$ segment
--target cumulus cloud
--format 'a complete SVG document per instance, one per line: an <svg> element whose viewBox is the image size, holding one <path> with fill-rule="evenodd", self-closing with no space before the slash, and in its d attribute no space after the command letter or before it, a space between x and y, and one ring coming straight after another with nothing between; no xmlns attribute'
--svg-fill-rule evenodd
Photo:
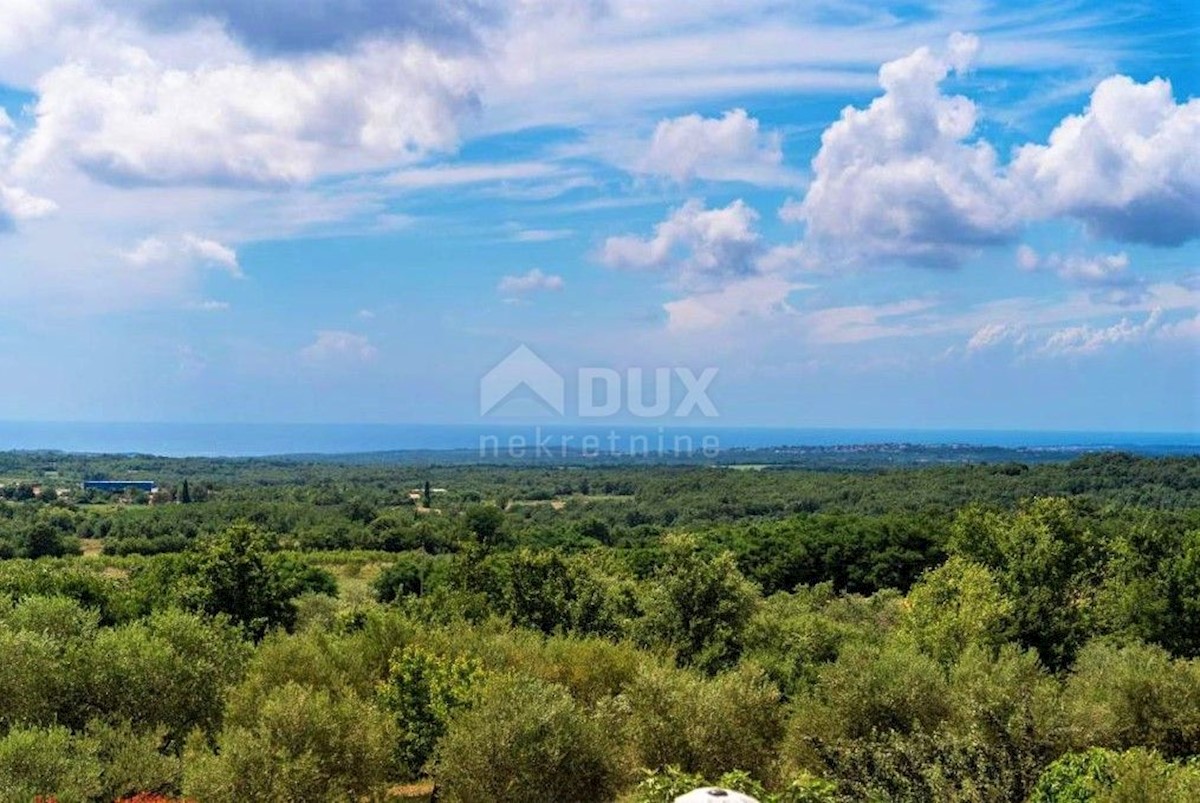
<svg viewBox="0 0 1200 803"><path fill-rule="evenodd" d="M1043 216L1070 216L1083 221L1094 234L1119 240L1170 246L1200 236L1200 161L1196 157L1196 144L1200 139L1200 98L1176 105L1169 80L1157 78L1141 85L1121 74L1102 81L1093 91L1089 105L1083 114L1067 117L1052 132L1046 145L1029 144L1020 149L1013 163L1013 175L1027 186L1033 214Z"/></svg>
<svg viewBox="0 0 1200 803"><path fill-rule="evenodd" d="M1022 244L1017 248L1016 259L1018 265L1021 270L1029 272L1037 270L1040 265L1040 257L1036 250L1026 244Z"/></svg>
<svg viewBox="0 0 1200 803"><path fill-rule="evenodd" d="M681 183L695 179L734 180L766 184L780 181L782 155L779 133L762 133L757 120L749 116L743 108L729 110L720 118L707 118L694 114L659 121L644 155L634 167L639 173L667 176Z"/></svg>
<svg viewBox="0 0 1200 803"><path fill-rule="evenodd" d="M15 168L28 174L58 156L71 160L95 179L114 184L272 185L305 182L325 174L410 161L457 146L457 118L475 104L474 68L470 61L444 56L418 41L366 42L347 54L314 55L287 61L250 59L177 68L134 46L122 49L118 58L105 63L73 61L54 68L37 81L36 126L20 147Z"/></svg>
<svg viewBox="0 0 1200 803"><path fill-rule="evenodd" d="M923 265L954 266L984 246L1007 241L1019 226L993 148L983 140L972 141L977 115L975 104L964 96L943 96L939 85L951 73L965 70L979 45L974 35L952 35L944 53L938 55L925 46L903 58L882 65L878 80L885 93L864 109L846 107L839 120L823 132L821 148L813 161L814 180L800 206L785 207L781 215L806 220L809 238L831 252L859 259L896 258Z"/></svg>
<svg viewBox="0 0 1200 803"><path fill-rule="evenodd" d="M36 196L19 187L11 187L0 183L0 232L11 230L17 221L43 217L53 213L57 208L57 204L50 200Z"/></svg>
<svg viewBox="0 0 1200 803"><path fill-rule="evenodd" d="M509 296L523 295L541 291L561 291L566 284L560 275L547 274L535 268L522 275L505 275L498 284L498 291L503 294Z"/></svg>
<svg viewBox="0 0 1200 803"><path fill-rule="evenodd" d="M151 237L141 240L131 249L121 252L121 256L126 263L139 268L162 266L202 266L219 268L238 278L242 275L236 252L231 248L217 241L204 238L189 233L176 237Z"/></svg>
<svg viewBox="0 0 1200 803"><path fill-rule="evenodd" d="M723 208L707 209L702 201L692 199L674 211L655 227L654 237L619 236L607 238L602 249L601 260L610 267L621 269L670 271L677 284L687 289L713 290L734 279L747 277L758 273L757 259L762 251L761 237L755 228L758 214L740 199Z"/></svg>
<svg viewBox="0 0 1200 803"><path fill-rule="evenodd" d="M1025 271L1051 271L1069 283L1093 290L1095 298L1121 305L1128 305L1141 302L1148 295L1148 284L1143 278L1133 274L1130 269L1130 260L1126 252L1109 254L1089 255L1052 253L1043 257L1028 246L1022 245L1018 250L1018 264Z"/></svg>
<svg viewBox="0 0 1200 803"><path fill-rule="evenodd" d="M1125 318L1108 327L1093 327L1087 324L1062 329L1052 333L1041 347L1039 353L1045 356L1076 356L1091 355L1113 346L1144 340L1160 328L1162 313L1156 309L1151 312L1142 323L1136 324Z"/></svg>
<svg viewBox="0 0 1200 803"><path fill-rule="evenodd" d="M51 214L57 209L57 205L51 200L35 196L22 188L9 186L0 180L0 232L12 230L16 221L41 217ZM14 137L15 126L5 110L0 106L0 167L4 167L10 157L9 151Z"/></svg>
<svg viewBox="0 0 1200 803"><path fill-rule="evenodd" d="M340 330L318 330L314 342L300 350L301 357L308 361L316 363L334 363L367 362L373 360L379 352L366 336Z"/></svg>

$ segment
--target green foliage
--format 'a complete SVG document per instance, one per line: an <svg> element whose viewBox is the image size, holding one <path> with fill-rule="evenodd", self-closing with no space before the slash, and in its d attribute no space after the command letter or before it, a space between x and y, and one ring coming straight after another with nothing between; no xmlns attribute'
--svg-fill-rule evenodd
<svg viewBox="0 0 1200 803"><path fill-rule="evenodd" d="M474 505L466 509L464 516L467 533L484 549L490 549L501 545L506 540L504 513L498 507L491 505Z"/></svg>
<svg viewBox="0 0 1200 803"><path fill-rule="evenodd" d="M693 666L711 674L734 665L742 652L745 631L758 601L757 590L741 575L728 552L711 559L702 556L691 539L679 538L668 542L666 560L649 586L644 602L645 617L640 623L641 638L645 643L670 649L680 666Z"/></svg>
<svg viewBox="0 0 1200 803"><path fill-rule="evenodd" d="M283 800L313 803L381 794L387 782L391 750L397 736L391 717L351 694L335 694L290 683L269 693L253 725L231 725L220 733L215 754L200 742L193 740L185 753L184 794L203 801Z"/></svg>
<svg viewBox="0 0 1200 803"><path fill-rule="evenodd" d="M1142 748L1134 748L1120 753L1102 748L1092 748L1085 751L1065 755L1046 767L1029 797L1029 803L1194 803L1200 786L1200 767L1193 763L1182 764L1169 762L1156 752Z"/></svg>
<svg viewBox="0 0 1200 803"><path fill-rule="evenodd" d="M811 690L796 700L792 728L794 748L800 750L806 740L819 739L828 742L863 739L892 732L903 734L934 730L952 715L947 679L940 666L927 656L901 641L892 641L882 645L857 643L846 646L835 661L820 668L816 682Z"/></svg>
<svg viewBox="0 0 1200 803"><path fill-rule="evenodd" d="M428 570L428 561L408 556L399 556L395 562L384 568L370 585L377 601L387 603L409 596L418 596L423 592L425 575Z"/></svg>
<svg viewBox="0 0 1200 803"><path fill-rule="evenodd" d="M1014 514L1002 514L969 508L957 518L950 544L951 551L991 569L1002 591L1012 600L1015 634L1022 644L1036 649L1044 662L1055 669L1066 667L1087 638L1095 611L1094 598L1099 584L1103 541L1076 504L1061 498L1038 498L1021 506Z"/></svg>
<svg viewBox="0 0 1200 803"><path fill-rule="evenodd" d="M1200 754L1200 661L1173 659L1161 648L1136 643L1122 646L1099 640L1090 644L1082 651L1064 688L1064 702L1071 724L1071 743L1077 748L1097 746L1121 750L1135 746L1151 747L1169 758Z"/></svg>
<svg viewBox="0 0 1200 803"><path fill-rule="evenodd" d="M42 728L19 728L9 731L0 741L0 798L7 801L30 800L37 798L52 798L65 803L79 803L93 799L102 792L101 766L90 746L73 737L65 727Z"/></svg>
<svg viewBox="0 0 1200 803"><path fill-rule="evenodd" d="M485 684L475 707L463 710L451 720L449 729L438 749L437 776L442 799L455 803L473 803L486 800L519 800L531 803L588 803L615 798L619 784L619 764L613 744L595 721L559 686L516 676L498 676Z"/></svg>
<svg viewBox="0 0 1200 803"><path fill-rule="evenodd" d="M810 472L784 467L758 472L650 466L496 467L278 461L172 461L0 454L0 683L0 799L111 800L140 793L215 799L369 799L426 770L450 799L628 799L641 770L651 770L658 793L705 780L751 791L762 801L1021 801L1048 784L1104 801L1192 801L1200 784L1200 459L1154 460L1106 454L1059 465L999 464L904 470ZM156 476L165 489L188 487L193 503L177 505L69 493L55 502L31 490L50 471L105 476ZM87 555L26 559L30 534L49 552L88 538ZM1067 758L1102 747L1102 784ZM408 497L428 476L436 510L424 511ZM931 451L945 460L975 453Z"/></svg>
<svg viewBox="0 0 1200 803"><path fill-rule="evenodd" d="M759 779L769 779L773 774L777 745L783 730L783 712L779 704L779 692L760 670L747 666L711 679L690 672L663 668L648 668L636 677L624 694L629 710L627 737L640 766L657 769L675 766L686 772L714 778L736 769L746 770Z"/></svg>
<svg viewBox="0 0 1200 803"><path fill-rule="evenodd" d="M927 573L910 590L907 600L907 614L903 626L921 650L943 664L950 664L969 647L976 646L995 648L1005 642L1014 606L1001 590L989 571L985 567L953 556L945 564Z"/></svg>
<svg viewBox="0 0 1200 803"><path fill-rule="evenodd" d="M395 654L390 663L387 681L379 688L379 699L384 708L394 713L400 733L397 751L397 760L402 771L408 777L415 777L422 772L446 730L449 719L456 710L470 704L482 675L478 662L460 658L452 660L439 657L419 647L407 647Z"/></svg>
<svg viewBox="0 0 1200 803"><path fill-rule="evenodd" d="M260 638L272 627L291 627L296 613L291 599L310 589L329 593L337 587L331 577L317 569L301 565L286 556L276 553L274 541L264 533L250 526L235 526L208 540L184 567L178 590L179 597L187 606L211 615L224 614L242 626L255 638Z"/></svg>
<svg viewBox="0 0 1200 803"><path fill-rule="evenodd" d="M673 765L653 772L647 771L634 791L631 803L672 803L678 797L698 788L711 787L735 791L747 795L763 803L834 803L839 800L836 794L836 784L808 775L803 775L776 791L770 791L744 771L736 770L723 774L714 781L708 781L699 775L685 772Z"/></svg>
<svg viewBox="0 0 1200 803"><path fill-rule="evenodd" d="M1112 752L1102 748L1093 748L1083 752L1068 754L1050 764L1041 775L1029 798L1029 803L1091 803L1096 800L1100 791L1111 786L1113 781L1112 770Z"/></svg>

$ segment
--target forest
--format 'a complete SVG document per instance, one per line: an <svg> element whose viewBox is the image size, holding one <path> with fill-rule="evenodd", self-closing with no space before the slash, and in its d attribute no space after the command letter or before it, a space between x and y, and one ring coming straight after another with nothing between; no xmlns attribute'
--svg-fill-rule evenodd
<svg viewBox="0 0 1200 803"><path fill-rule="evenodd" d="M488 801L666 803L698 785L722 785L769 803L904 801L1061 803L1200 800L1200 457L1095 453L1072 459L884 465L874 458L817 468L767 460L733 465L484 465L319 459L199 460L9 452L0 463L0 801ZM154 480L158 490L83 490L83 479Z"/></svg>

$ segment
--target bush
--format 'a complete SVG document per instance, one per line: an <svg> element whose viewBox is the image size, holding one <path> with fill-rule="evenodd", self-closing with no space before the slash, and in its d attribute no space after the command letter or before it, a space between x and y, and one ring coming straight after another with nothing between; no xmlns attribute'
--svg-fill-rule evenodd
<svg viewBox="0 0 1200 803"><path fill-rule="evenodd" d="M178 742L196 727L212 734L219 727L227 688L242 675L248 649L236 630L224 623L207 621L197 615L176 611L163 611L142 622L100 631L92 642L80 648L74 685L82 696L66 714L76 728L95 716L112 721L132 721L136 727L167 727L172 739Z"/></svg>
<svg viewBox="0 0 1200 803"><path fill-rule="evenodd" d="M1014 606L1004 595L987 568L958 557L952 557L942 566L928 572L913 586L908 595L908 613L903 626L922 650L943 664L949 665L970 646L997 647L1005 641Z"/></svg>
<svg viewBox="0 0 1200 803"><path fill-rule="evenodd" d="M91 746L73 738L65 727L42 728L15 728L0 740L0 799L7 801L26 801L49 798L64 803L81 803L92 799L102 792L100 765Z"/></svg>
<svg viewBox="0 0 1200 803"><path fill-rule="evenodd" d="M796 713L791 726L793 734L792 746L802 753L801 743L813 739L832 742L848 739L865 739L892 732L904 734L937 729L952 713L944 671L935 661L900 641L883 645L855 644L846 647L835 662L819 669L817 682L811 691L796 701Z"/></svg>
<svg viewBox="0 0 1200 803"><path fill-rule="evenodd" d="M258 719L252 726L230 725L220 734L215 754L193 739L185 754L184 794L202 801L288 800L299 803L349 799L382 794L387 784L396 732L390 717L351 694L337 695L291 683L272 692L264 702Z"/></svg>
<svg viewBox="0 0 1200 803"><path fill-rule="evenodd" d="M1104 642L1092 642L1082 650L1064 689L1064 701L1071 724L1071 744L1079 749L1095 746L1122 750L1136 745L1151 748L1170 758L1200 753L1200 665L1192 661L1174 660L1161 648L1137 643L1119 646Z"/></svg>
<svg viewBox="0 0 1200 803"><path fill-rule="evenodd" d="M658 668L645 670L636 677L626 693L629 709L628 738L640 765L650 769L663 769L672 765L704 777L716 777L736 769L746 770L762 781L771 777L779 740L783 729L779 692L761 670L747 666L711 679L684 671Z"/></svg>
<svg viewBox="0 0 1200 803"><path fill-rule="evenodd" d="M530 678L505 674L485 683L477 704L452 719L447 733L439 747L435 774L440 789L449 803L475 803L487 800L519 800L528 803L587 803L615 798L619 783L619 769L614 748L600 728L561 687Z"/></svg>
<svg viewBox="0 0 1200 803"><path fill-rule="evenodd" d="M1042 774L1029 798L1029 803L1140 803L1147 800L1156 803L1194 803L1200 784L1200 768L1193 764L1174 764L1165 760L1156 752L1138 748L1119 753L1100 748L1093 748L1084 752L1068 754L1049 765Z"/></svg>

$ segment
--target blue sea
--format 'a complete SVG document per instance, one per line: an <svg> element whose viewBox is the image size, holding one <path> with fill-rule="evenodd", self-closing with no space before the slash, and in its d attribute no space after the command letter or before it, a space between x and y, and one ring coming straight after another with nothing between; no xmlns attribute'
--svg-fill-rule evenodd
<svg viewBox="0 0 1200 803"><path fill-rule="evenodd" d="M0 422L0 450L53 450L82 453L149 454L172 457L197 456L240 457L297 454L341 454L419 450L477 450L485 437L504 444L523 438L532 444L540 436L557 445L565 441L576 445L590 435L604 442L613 435L622 443L641 436L652 443L661 438L692 437L698 442L705 437L717 437L721 449L787 446L831 446L900 443L926 445L958 444L1020 448L1125 449L1200 453L1199 433L1026 431L907 429L818 429L759 427L677 427L556 425L457 425L200 423Z"/></svg>

